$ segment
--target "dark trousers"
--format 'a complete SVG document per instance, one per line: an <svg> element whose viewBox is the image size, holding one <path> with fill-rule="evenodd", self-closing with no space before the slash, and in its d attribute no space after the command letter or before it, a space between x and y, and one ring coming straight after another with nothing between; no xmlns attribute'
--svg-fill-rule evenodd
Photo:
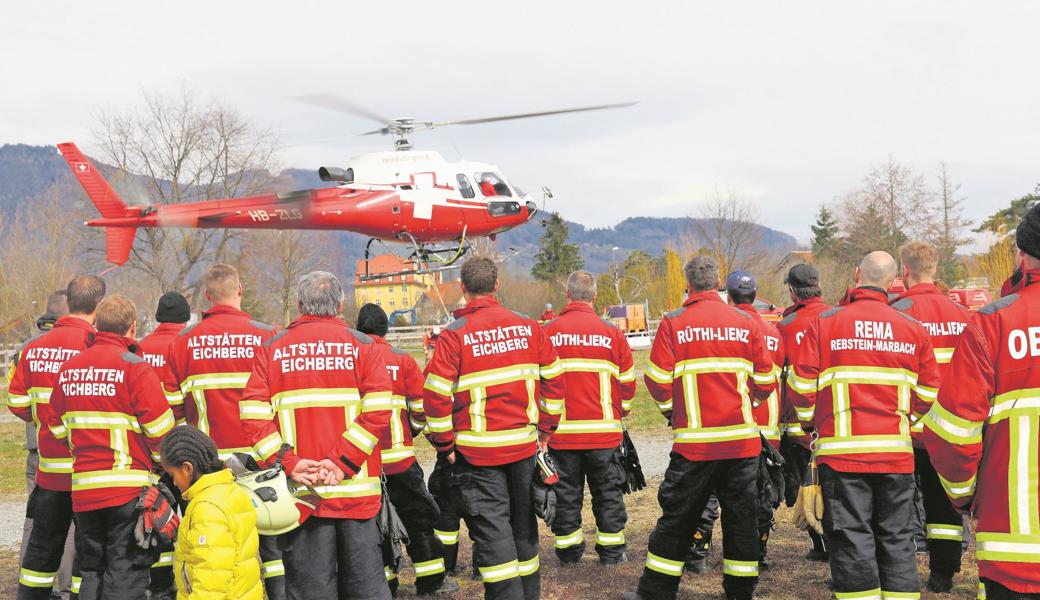
<svg viewBox="0 0 1040 600"><path fill-rule="evenodd" d="M793 507L801 483L805 480L812 454L810 450L801 446L793 441L787 442L787 437L782 443L782 448L785 461L785 470L789 469L791 474L789 482L798 482L792 489L793 493L787 494L789 499L788 506ZM810 527L807 530L811 545L811 549L817 557L827 557L827 548L825 538Z"/></svg>
<svg viewBox="0 0 1040 600"><path fill-rule="evenodd" d="M444 455L439 454L429 480L429 489L438 507L438 516L433 526L434 535L441 542L446 571L450 573L456 572L458 560L460 523L463 519L454 496L450 491L452 466L447 461Z"/></svg>
<svg viewBox="0 0 1040 600"><path fill-rule="evenodd" d="M416 573L416 587L419 594L432 592L442 586L445 576L444 546L434 533L434 525L440 516L438 506L427 489L423 471L416 461L404 472L386 476L386 486L389 497L408 533L409 541L407 551Z"/></svg>
<svg viewBox="0 0 1040 600"><path fill-rule="evenodd" d="M280 538L285 568L285 582L288 600L389 600L391 596L384 573L379 531L374 518L363 520L310 517L298 528Z"/></svg>
<svg viewBox="0 0 1040 600"><path fill-rule="evenodd" d="M278 536L271 536L259 535L259 553L261 561L261 571L268 600L286 600L285 570L282 553L278 541Z"/></svg>
<svg viewBox="0 0 1040 600"><path fill-rule="evenodd" d="M80 564L84 573L93 573L96 577L84 579L81 595L85 598L104 600L139 600L144 597L149 581L149 570L159 556L158 550L145 550L138 545L134 537L134 529L137 523L136 498L122 505L91 511L76 513L76 546Z"/></svg>
<svg viewBox="0 0 1040 600"><path fill-rule="evenodd" d="M466 516L473 547L474 561L484 582L486 600L537 600L540 596L540 583L537 521L532 502L532 485L536 465L533 457L500 466L475 466L467 462L461 454L456 453L456 462L452 469L452 486L461 514Z"/></svg>
<svg viewBox="0 0 1040 600"><path fill-rule="evenodd" d="M984 586L985 590L984 600L1040 600L1040 593L1025 593L1012 590L992 580L986 579L982 579L980 583Z"/></svg>
<svg viewBox="0 0 1040 600"><path fill-rule="evenodd" d="M833 584L836 593L871 592L882 594L888 592L919 593L912 520L915 488L913 474L855 473L838 472L826 465L820 465L819 472L825 507L823 525L827 538Z"/></svg>
<svg viewBox="0 0 1040 600"><path fill-rule="evenodd" d="M924 505L926 537L931 571L947 575L951 575L960 571L964 534L962 516L953 506L943 488L926 450L915 448L915 474Z"/></svg>
<svg viewBox="0 0 1040 600"><path fill-rule="evenodd" d="M759 457L713 461L691 461L674 452L657 496L663 512L650 536L646 564L638 586L638 594L647 599L666 600L675 598L681 578L685 558L701 516L713 491L718 497L722 511L723 553L723 586L728 599L751 600L758 578L759 543L757 521Z"/></svg>
<svg viewBox="0 0 1040 600"><path fill-rule="evenodd" d="M691 558L696 559L706 558L710 553L710 545L714 526L720 515L718 498L713 493L702 514L694 536L694 540L690 552ZM759 562L765 561L767 544L774 521L774 510L771 505L763 503L761 498L758 498L756 516L760 546Z"/></svg>
<svg viewBox="0 0 1040 600"><path fill-rule="evenodd" d="M561 562L577 562L584 553L585 544L581 526L581 516L584 500L584 489L587 481L591 496L592 508L597 527L595 548L602 562L611 563L620 561L626 550L624 533L627 517L622 486L627 478L616 448L581 450L550 450L558 468L559 482L554 486L556 497L556 515L551 528L555 537L554 549Z"/></svg>
<svg viewBox="0 0 1040 600"><path fill-rule="evenodd" d="M57 580L73 518L71 492L48 490L37 486L32 489L27 506L26 517L32 524L27 542L23 542L23 548L17 596L17 600L47 600ZM73 560L71 591L76 594L81 581L79 564Z"/></svg>

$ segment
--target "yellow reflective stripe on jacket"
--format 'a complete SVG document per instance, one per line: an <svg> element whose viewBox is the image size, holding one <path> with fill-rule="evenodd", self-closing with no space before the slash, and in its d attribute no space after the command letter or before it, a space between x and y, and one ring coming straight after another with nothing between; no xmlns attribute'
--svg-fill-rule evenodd
<svg viewBox="0 0 1040 600"><path fill-rule="evenodd" d="M975 474L968 480L964 482L956 482L948 480L939 474L940 481L948 496L952 498L963 498L972 496L975 492L977 478Z"/></svg>
<svg viewBox="0 0 1040 600"><path fill-rule="evenodd" d="M158 479L148 471L140 470L126 469L124 470L107 470L72 473L72 491L78 491L116 487L126 487L149 486Z"/></svg>
<svg viewBox="0 0 1040 600"><path fill-rule="evenodd" d="M247 372L234 372L232 373L214 373L194 375L187 377L181 383L181 388L184 393L188 393L196 390L219 389L239 389L244 388L247 383L251 373Z"/></svg>
<svg viewBox="0 0 1040 600"><path fill-rule="evenodd" d="M508 446L534 442L536 438L536 429L533 425L522 428L494 431L463 431L457 432L455 442L458 446L481 447L491 447Z"/></svg>
<svg viewBox="0 0 1040 600"><path fill-rule="evenodd" d="M454 383L447 379L431 373L427 375L424 388L444 396L451 396L454 392Z"/></svg>
<svg viewBox="0 0 1040 600"><path fill-rule="evenodd" d="M168 404L171 406L179 406L184 404L184 397L183 393L179 391L173 392L164 389L164 395Z"/></svg>
<svg viewBox="0 0 1040 600"><path fill-rule="evenodd" d="M257 442L254 446L254 450L256 454L261 460L265 461L276 454L280 449L283 444L283 439L280 432L276 431Z"/></svg>
<svg viewBox="0 0 1040 600"><path fill-rule="evenodd" d="M1007 470L1009 503L1009 520L1011 533L1020 536L1040 536L1040 461L1038 444L1040 444L1040 416L1024 415L1016 415L1008 420L1009 432L1009 451L1010 463Z"/></svg>
<svg viewBox="0 0 1040 600"><path fill-rule="evenodd" d="M548 365L539 367L539 376L543 379L552 379L557 377L562 374L564 370L561 364L561 360L558 358Z"/></svg>
<svg viewBox="0 0 1040 600"><path fill-rule="evenodd" d="M120 412L108 411L69 411L62 416L62 420L68 430L83 429L103 430L126 429L142 434L142 428L135 416Z"/></svg>
<svg viewBox="0 0 1040 600"><path fill-rule="evenodd" d="M381 460L384 465L396 463L410 458L415 457L415 450L413 446L403 446L398 448L394 448L387 450L381 450Z"/></svg>
<svg viewBox="0 0 1040 600"><path fill-rule="evenodd" d="M524 363L502 368L479 371L461 376L455 388L456 393L476 388L484 388L496 385L501 385L520 381L535 380L540 378L540 367L532 363Z"/></svg>
<svg viewBox="0 0 1040 600"><path fill-rule="evenodd" d="M987 424L994 424L1014 416L1033 416L1040 415L1040 389L1032 388L1012 391L994 397L991 402L992 406L987 420Z"/></svg>
<svg viewBox="0 0 1040 600"><path fill-rule="evenodd" d="M426 419L430 431L436 433L441 433L451 431L453 427L453 421L451 415L444 417L435 417L427 414Z"/></svg>
<svg viewBox="0 0 1040 600"><path fill-rule="evenodd" d="M542 411L552 415L558 415L563 412L564 404L564 400L560 399L558 400L546 398L539 398L539 406Z"/></svg>
<svg viewBox="0 0 1040 600"><path fill-rule="evenodd" d="M70 457L54 458L50 458L39 455L38 470L45 473L60 474L71 474L73 471L74 459Z"/></svg>
<svg viewBox="0 0 1040 600"><path fill-rule="evenodd" d="M45 404L49 403L50 397L52 392L52 388L46 387L33 387L26 390L31 401Z"/></svg>
<svg viewBox="0 0 1040 600"><path fill-rule="evenodd" d="M55 426L49 426L49 429L52 435L58 440L65 440L68 434L68 430L63 421L61 421Z"/></svg>
<svg viewBox="0 0 1040 600"><path fill-rule="evenodd" d="M670 385L674 379L673 372L663 370L652 362L653 361L648 360L645 371L646 376L657 383L664 385Z"/></svg>
<svg viewBox="0 0 1040 600"><path fill-rule="evenodd" d="M269 402L261 401L241 401L239 405L239 415L241 420L270 420L274 418L275 414L273 406Z"/></svg>
<svg viewBox="0 0 1040 600"><path fill-rule="evenodd" d="M673 377L678 377L685 374L728 373L746 373L750 375L754 373L752 362L737 358L709 358L711 357L685 360L677 362L673 371ZM766 383L772 382L772 373L761 375L767 379Z"/></svg>
<svg viewBox="0 0 1040 600"><path fill-rule="evenodd" d="M810 394L818 391L819 380L816 378L807 378L799 376L795 370L791 369L788 374L787 383L790 388L797 393L802 394Z"/></svg>
<svg viewBox="0 0 1040 600"><path fill-rule="evenodd" d="M255 459L257 458L255 448L253 447L229 447L227 448L218 448L218 458L223 461L229 459L233 454L238 453L245 454L251 456Z"/></svg>
<svg viewBox="0 0 1040 600"><path fill-rule="evenodd" d="M983 423L964 419L946 410L940 403L936 402L922 420L921 423L934 433L951 444L962 445L981 443L982 439Z"/></svg>
<svg viewBox="0 0 1040 600"><path fill-rule="evenodd" d="M976 532L976 542L977 556L979 560L1022 563L1040 564L1040 535L1023 535L1004 533L980 532Z"/></svg>
<svg viewBox="0 0 1040 600"><path fill-rule="evenodd" d="M361 396L357 388L339 388L337 389L308 389L288 391L275 394L271 400L275 411L295 410L303 408L335 408L346 407L351 404L358 405L361 401Z"/></svg>
<svg viewBox="0 0 1040 600"><path fill-rule="evenodd" d="M916 386L918 377L915 372L900 368L842 366L825 369L819 376L819 387L823 388L837 382L849 384L896 385L904 385Z"/></svg>
<svg viewBox="0 0 1040 600"><path fill-rule="evenodd" d="M360 399L362 407L361 412L368 413L386 410L391 410L396 406L391 392L387 391L385 392L371 392L367 393ZM404 406L402 397L402 407Z"/></svg>
<svg viewBox="0 0 1040 600"><path fill-rule="evenodd" d="M171 409L166 409L160 417L150 422L143 423L142 426L145 435L151 438L161 437L174 428L175 424L175 419Z"/></svg>
<svg viewBox="0 0 1040 600"><path fill-rule="evenodd" d="M575 358L571 359L559 359L563 372L568 373L593 373L606 372L615 378L620 379L619 367L611 361L603 359L593 359ZM631 369L625 373L631 373L634 381L634 373Z"/></svg>
<svg viewBox="0 0 1040 600"><path fill-rule="evenodd" d="M31 404L31 399L29 395L9 395L7 403L9 407L18 408L28 408Z"/></svg>
<svg viewBox="0 0 1040 600"><path fill-rule="evenodd" d="M755 438L759 437L759 429L755 424L743 424L716 427L682 428L674 430L674 443L699 443L732 441Z"/></svg>
<svg viewBox="0 0 1040 600"><path fill-rule="evenodd" d="M581 434L600 433L621 433L623 430L622 424L620 420L562 420L554 434L555 435Z"/></svg>
<svg viewBox="0 0 1040 600"><path fill-rule="evenodd" d="M371 454L378 444L378 438L356 422L350 424L350 426L342 436L358 447L366 454Z"/></svg>
<svg viewBox="0 0 1040 600"><path fill-rule="evenodd" d="M381 494L381 485L379 477L366 477L356 476L353 478L345 480L334 486L316 486L313 488L316 493L324 499L341 498L354 498L372 496L377 496ZM299 493L305 493L309 490L302 488Z"/></svg>
<svg viewBox="0 0 1040 600"><path fill-rule="evenodd" d="M817 455L824 456L847 454L902 452L912 453L912 443L909 436L897 435L854 435L842 437L830 437L820 438L817 443Z"/></svg>
<svg viewBox="0 0 1040 600"><path fill-rule="evenodd" d="M618 375L618 378L621 383L626 383L635 382L635 372L634 367L632 367Z"/></svg>
<svg viewBox="0 0 1040 600"><path fill-rule="evenodd" d="M934 348L935 359L938 364L947 364L951 362L956 348L937 348Z"/></svg>

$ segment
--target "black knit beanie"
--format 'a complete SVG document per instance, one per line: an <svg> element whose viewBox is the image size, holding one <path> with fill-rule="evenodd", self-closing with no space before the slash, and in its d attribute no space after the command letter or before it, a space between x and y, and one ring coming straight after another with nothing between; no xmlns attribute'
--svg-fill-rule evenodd
<svg viewBox="0 0 1040 600"><path fill-rule="evenodd" d="M362 306L358 313L357 322L357 329L363 333L371 335L385 336L388 331L389 323L387 315L383 309L377 305L369 303Z"/></svg>
<svg viewBox="0 0 1040 600"><path fill-rule="evenodd" d="M164 294L160 297L155 317L157 322L162 323L187 323L190 319L190 308L188 302L184 296L177 292L172 291Z"/></svg>
<svg viewBox="0 0 1040 600"><path fill-rule="evenodd" d="M1016 231L1016 243L1019 249L1025 253L1035 258L1040 259L1040 204L1035 204L1027 213L1019 225Z"/></svg>

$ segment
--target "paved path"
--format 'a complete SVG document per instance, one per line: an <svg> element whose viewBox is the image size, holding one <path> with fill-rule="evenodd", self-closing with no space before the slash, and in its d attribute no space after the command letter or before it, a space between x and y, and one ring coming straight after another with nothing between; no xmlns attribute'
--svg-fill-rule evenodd
<svg viewBox="0 0 1040 600"><path fill-rule="evenodd" d="M20 543L25 512L26 497L22 495L13 495L0 498L0 549L16 549ZM656 433L652 435L634 435L633 437L643 465L644 473L647 477L658 477L662 476L668 464L672 438ZM432 470L432 460L422 465L427 474Z"/></svg>

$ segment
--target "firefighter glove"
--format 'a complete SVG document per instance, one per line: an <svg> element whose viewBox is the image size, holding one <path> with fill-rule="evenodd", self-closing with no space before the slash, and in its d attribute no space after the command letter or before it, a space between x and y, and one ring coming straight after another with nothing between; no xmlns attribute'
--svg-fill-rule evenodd
<svg viewBox="0 0 1040 600"><path fill-rule="evenodd" d="M174 508L175 500L170 490L160 483L143 488L135 506L138 516L134 531L134 536L137 543L141 548L150 549L156 547L171 548L176 538L180 519Z"/></svg>

